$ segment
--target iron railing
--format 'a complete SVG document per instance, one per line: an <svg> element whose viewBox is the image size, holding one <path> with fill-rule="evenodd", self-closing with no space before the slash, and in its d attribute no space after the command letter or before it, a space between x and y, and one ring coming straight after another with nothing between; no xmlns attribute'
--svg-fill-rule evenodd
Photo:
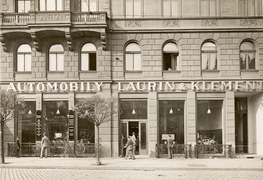
<svg viewBox="0 0 263 180"><path fill-rule="evenodd" d="M200 158L219 157L232 157L232 145L216 144L218 145L199 145L199 144L195 146L195 150L196 158Z"/></svg>
<svg viewBox="0 0 263 180"><path fill-rule="evenodd" d="M191 154L191 145L187 144L175 144L172 148L172 152L173 156L182 156L186 158L188 158ZM167 157L168 151L167 144L156 144L156 150L155 148L156 156L157 158L165 156Z"/></svg>
<svg viewBox="0 0 263 180"><path fill-rule="evenodd" d="M66 157L64 156L71 157L95 157L95 143L85 143L81 144L79 143L75 143L71 146L70 143L66 141L56 141L55 143L53 142L49 143L48 152L48 156L51 157ZM38 145L35 143L21 143L20 156L25 157L39 157L41 152L41 149L40 144ZM16 144L14 143L8 143L8 156L16 157Z"/></svg>

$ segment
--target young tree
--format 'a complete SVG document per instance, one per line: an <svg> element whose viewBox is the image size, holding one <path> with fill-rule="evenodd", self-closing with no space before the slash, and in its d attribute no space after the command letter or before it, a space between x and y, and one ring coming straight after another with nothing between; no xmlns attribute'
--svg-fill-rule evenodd
<svg viewBox="0 0 263 180"><path fill-rule="evenodd" d="M100 95L95 95L90 98L84 99L83 99L77 102L75 106L75 109L79 116L82 118L92 122L95 126L97 131L97 135L96 160L97 165L101 164L99 156L99 130L99 126L103 123L110 121L112 116L116 114L117 112L117 108L114 104L114 103L116 99L114 98L105 98L98 96Z"/></svg>
<svg viewBox="0 0 263 180"><path fill-rule="evenodd" d="M25 104L23 100L24 99L18 98L18 94L14 91L11 91L1 90L1 108L0 131L0 138L1 164L3 164L5 163L4 152L4 126L6 123L7 122L11 120L14 120L15 116L24 112L24 108Z"/></svg>

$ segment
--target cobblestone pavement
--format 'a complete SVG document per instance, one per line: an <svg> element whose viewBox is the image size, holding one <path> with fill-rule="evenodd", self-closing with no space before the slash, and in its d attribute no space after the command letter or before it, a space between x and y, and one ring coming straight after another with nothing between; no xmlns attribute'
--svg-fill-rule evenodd
<svg viewBox="0 0 263 180"><path fill-rule="evenodd" d="M263 171L259 170L246 171L246 170L197 170L154 170L150 171L130 170L85 170L63 169L30 169L2 168L1 171L1 180L85 180L101 180L99 179L108 180L135 180L167 180L165 179L174 180L179 180L183 179L190 180L263 180Z"/></svg>

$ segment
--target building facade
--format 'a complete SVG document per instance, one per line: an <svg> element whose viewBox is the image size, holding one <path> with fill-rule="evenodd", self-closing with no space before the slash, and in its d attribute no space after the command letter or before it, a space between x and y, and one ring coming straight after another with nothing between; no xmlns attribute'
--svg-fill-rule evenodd
<svg viewBox="0 0 263 180"><path fill-rule="evenodd" d="M230 145L233 153L263 154L263 111L262 107L263 95L263 0L110 0L11 0L13 1L1 0L1 89L18 91L27 104L27 113L7 123L5 129L5 143L14 142L14 136L20 136L23 143L39 143L45 131L52 142L58 138L67 139L72 148L80 139L93 144L96 136L94 125L79 117L74 110L74 105L78 100L91 97L96 94L106 97L117 97L118 114L113 114L110 122L101 125L100 136L102 157L116 157L120 155L120 143L121 135L127 136L135 132L138 139L137 155L156 156L157 145L165 144L168 133L172 135L176 144L191 145L192 150L200 144L211 145Z"/></svg>

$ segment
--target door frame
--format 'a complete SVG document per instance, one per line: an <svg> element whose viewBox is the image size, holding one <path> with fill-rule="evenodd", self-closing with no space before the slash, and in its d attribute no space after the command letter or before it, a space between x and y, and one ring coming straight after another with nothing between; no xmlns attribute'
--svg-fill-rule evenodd
<svg viewBox="0 0 263 180"><path fill-rule="evenodd" d="M129 135L131 135L132 132L129 132L129 122L138 122L138 135L137 135L139 138L139 155L148 155L148 131L147 133L148 129L148 122L147 124L148 120L146 119L124 119L126 120L121 120L120 122L121 124L125 123L127 124L126 128L127 128L126 130L127 134L125 134L126 139ZM146 149L141 149L141 125L142 123L146 123ZM121 128L120 134L122 134L122 130ZM122 128L122 124L120 127Z"/></svg>

